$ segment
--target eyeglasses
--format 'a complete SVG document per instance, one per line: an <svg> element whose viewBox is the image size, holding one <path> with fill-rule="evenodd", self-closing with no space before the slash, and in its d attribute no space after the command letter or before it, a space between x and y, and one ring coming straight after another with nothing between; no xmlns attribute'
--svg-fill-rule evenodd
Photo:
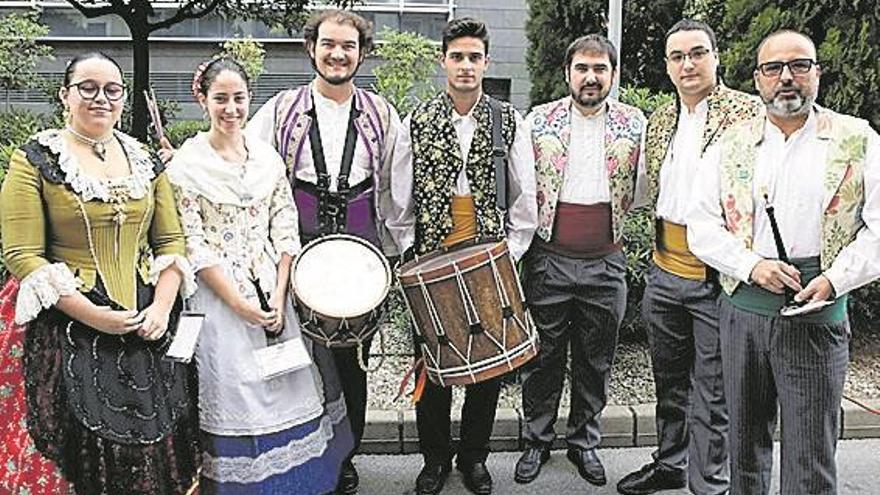
<svg viewBox="0 0 880 495"><path fill-rule="evenodd" d="M685 58L689 58L694 63L698 63L707 57L707 55L711 53L711 50L704 47L696 47L686 53L679 51L674 51L665 57L667 61L677 65L684 62Z"/></svg>
<svg viewBox="0 0 880 495"><path fill-rule="evenodd" d="M90 80L87 80L68 85L67 88L76 87L81 97L86 100L92 100L96 98L101 90L109 101L117 101L124 97L126 88L123 84L112 82L106 84L102 87L98 85L95 81Z"/></svg>
<svg viewBox="0 0 880 495"><path fill-rule="evenodd" d="M792 75L803 75L808 73L817 62L811 59L803 58L790 60L786 62L778 61L772 61L759 64L757 68L764 77L779 77L783 72L785 67L788 67Z"/></svg>

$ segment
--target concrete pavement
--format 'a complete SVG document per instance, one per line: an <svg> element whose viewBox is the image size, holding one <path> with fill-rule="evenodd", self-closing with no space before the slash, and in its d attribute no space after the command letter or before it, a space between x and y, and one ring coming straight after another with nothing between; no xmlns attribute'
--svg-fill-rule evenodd
<svg viewBox="0 0 880 495"><path fill-rule="evenodd" d="M547 494L558 495L581 494L611 495L616 493L615 485L624 475L638 468L650 459L651 447L603 448L599 454L605 466L609 482L605 487L594 487L579 478L575 469L566 459L564 450L554 451L550 460L544 467L538 479L529 485L517 485L513 480L513 470L520 452L504 452L490 454L487 464L494 481L494 495L530 495ZM355 463L361 475L360 495L407 495L413 493L415 478L422 465L421 455L362 455L355 458ZM837 463L839 474L839 495L880 495L880 439L841 440L838 445ZM463 486L459 473L454 469L442 494L447 495L463 495L469 493ZM779 449L776 443L772 494L779 492ZM687 490L658 492L663 495L687 495Z"/></svg>

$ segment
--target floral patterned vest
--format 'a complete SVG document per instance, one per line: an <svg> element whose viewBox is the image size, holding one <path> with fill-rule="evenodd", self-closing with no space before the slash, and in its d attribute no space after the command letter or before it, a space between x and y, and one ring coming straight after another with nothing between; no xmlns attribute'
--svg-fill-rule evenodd
<svg viewBox="0 0 880 495"><path fill-rule="evenodd" d="M530 123L536 164L538 215L537 235L548 243L551 239L559 195L562 187L565 169L568 162L568 150L570 141L572 104L569 96L534 108L526 119ZM645 129L645 118L640 110L613 100L607 100L604 141L606 158L606 167L611 191L612 235L615 243L622 239L623 220L634 200L637 172L641 149L642 135Z"/></svg>
<svg viewBox="0 0 880 495"><path fill-rule="evenodd" d="M720 83L707 98L708 114L703 131L700 156L730 127L739 122L762 114L764 106L758 97L728 88ZM680 102L676 100L656 109L651 115L648 121L645 150L648 179L649 203L652 209L656 207L660 186L660 172L676 131L680 109Z"/></svg>
<svg viewBox="0 0 880 495"><path fill-rule="evenodd" d="M821 247L820 258L822 271L828 269L841 250L855 239L857 232L865 225L860 215L864 201L864 174L869 126L866 121L815 106L817 122L817 138L828 142L827 162L824 180L823 216L821 220ZM754 213L753 189L754 169L758 148L763 138L766 118L760 117L740 123L730 129L719 141L721 148L720 177L720 196L727 229L748 248L752 248ZM720 281L723 288L728 295L732 294L740 282L736 278L721 274Z"/></svg>
<svg viewBox="0 0 880 495"><path fill-rule="evenodd" d="M410 128L412 139L413 171L416 224L415 243L417 253L422 254L438 249L444 239L453 229L451 202L457 178L464 167L474 200L477 223L477 235L481 238L504 238L505 212L498 208L496 201L495 171L492 156L492 124L488 96L484 95L477 103L472 113L477 125L466 163L461 158L459 142L451 118L454 110L451 98L443 93L420 105L412 112ZM505 147L509 149L513 143L516 123L513 108L510 104L503 103L501 129Z"/></svg>

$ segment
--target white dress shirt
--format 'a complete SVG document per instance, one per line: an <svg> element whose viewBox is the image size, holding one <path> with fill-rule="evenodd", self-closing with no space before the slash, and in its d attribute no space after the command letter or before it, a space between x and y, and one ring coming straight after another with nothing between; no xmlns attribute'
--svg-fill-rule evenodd
<svg viewBox="0 0 880 495"><path fill-rule="evenodd" d="M817 139L815 115L812 111L805 125L786 140L781 130L767 120L763 140L758 147L754 173L753 192L754 209L753 246L751 250L725 228L720 197L720 148L716 145L708 150L697 172L691 208L687 217L689 247L700 259L721 272L748 283L753 268L762 259L779 257L765 207L765 192L774 206L774 214L789 258L818 256L821 251L821 221L823 216L824 178L829 141ZM824 272L839 296L870 282L880 276L880 158L880 136L870 131L864 173L864 203L862 215L865 225L854 241L842 250L828 270Z"/></svg>
<svg viewBox="0 0 880 495"><path fill-rule="evenodd" d="M606 107L603 103L600 110L593 114L585 116L573 106L571 110L571 129L569 151L569 160L566 166L559 200L567 203L585 205L607 203L611 200L605 152L605 131Z"/></svg>
<svg viewBox="0 0 880 495"><path fill-rule="evenodd" d="M337 191L337 183L348 125L348 117L354 99L352 95L342 103L338 103L320 94L312 84L310 88L313 103L316 110L327 172L331 177L330 191ZM275 110L280 93L264 103L247 124L246 133L251 137L273 144L277 130ZM353 186L361 182L371 175L370 156L359 139L355 146L355 151L349 176L349 185ZM317 174L313 163L310 144L307 139L302 151L296 172L296 178L313 184L317 183Z"/></svg>
<svg viewBox="0 0 880 495"><path fill-rule="evenodd" d="M686 225L686 219L694 184L694 177L701 158L703 133L708 115L708 104L705 98L690 112L686 105L681 105L675 134L669 147L660 171L660 185L656 211L656 216L680 225Z"/></svg>
<svg viewBox="0 0 880 495"><path fill-rule="evenodd" d="M534 159L529 130L521 115L515 111L516 129L509 155L508 168L509 207L505 226L509 251L515 260L519 259L529 247L537 224L536 184ZM410 116L404 120L398 139L391 170L392 184L391 188L392 210L387 216L386 225L401 252L412 246L415 240L415 216L413 194L412 142L410 132ZM472 110L466 115L453 114L452 123L458 139L462 161L466 162L477 124ZM472 194L464 166L458 176L453 194L463 196Z"/></svg>

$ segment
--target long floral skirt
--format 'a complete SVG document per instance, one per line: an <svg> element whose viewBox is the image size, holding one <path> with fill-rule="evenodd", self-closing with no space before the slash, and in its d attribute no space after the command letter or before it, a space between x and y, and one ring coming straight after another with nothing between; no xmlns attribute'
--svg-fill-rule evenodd
<svg viewBox="0 0 880 495"><path fill-rule="evenodd" d="M27 430L27 416L23 366L23 351L25 327L14 324L15 304L19 285L17 279L10 279L0 292L0 415L6 426L0 430L0 475L0 492L14 495L43 494L69 495L74 493L72 485L64 479L57 465L42 455L37 449Z"/></svg>

